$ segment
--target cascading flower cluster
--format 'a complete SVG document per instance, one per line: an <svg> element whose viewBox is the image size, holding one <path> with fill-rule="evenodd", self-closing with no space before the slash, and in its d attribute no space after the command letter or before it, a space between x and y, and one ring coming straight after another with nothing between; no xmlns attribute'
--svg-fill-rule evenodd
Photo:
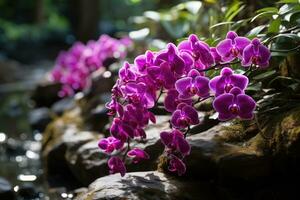
<svg viewBox="0 0 300 200"><path fill-rule="evenodd" d="M166 49L156 52L147 51L144 55L137 56L133 64L125 63L119 72L119 78L112 90L112 99L107 105L110 115L115 116L110 129L111 137L99 141L99 148L112 155L108 162L110 173L119 173L123 176L126 172L125 159L132 159L135 164L150 157L146 152L139 148L130 149L130 141L146 138L145 128L149 122L155 123L155 115L149 110L155 106L162 93L166 93L164 101L165 110L171 113L170 122L172 129L168 131L164 131L160 134L161 140L165 147L165 152L168 158L170 171L177 172L179 176L185 173L186 169L183 159L190 154L190 146L186 138L191 126L196 125L200 123L195 104L209 97L214 97L213 106L218 113L219 120L224 121L238 117L242 119L252 119L256 104L254 100L244 92L249 82L245 75L237 74L230 68L231 64L239 63L246 68L253 67L267 67L270 57L270 51L257 39L250 40L231 31L227 35L226 39L222 41L215 47L211 47L204 42L199 40L196 35L190 35L188 40L182 41L177 47L173 44L168 44ZM221 69L220 75L210 79L205 75L206 71Z"/></svg>
<svg viewBox="0 0 300 200"><path fill-rule="evenodd" d="M96 41L90 40L86 45L80 42L75 43L68 51L62 51L59 55L56 60L55 66L51 72L51 77L50 77L53 82L58 82L62 84L62 88L58 95L61 97L69 96L73 95L76 91L80 91L90 86L90 74L101 67L105 66L108 61L112 59L125 59L127 52L127 48L132 45L132 41L129 38L115 39L107 35L103 35Z"/></svg>

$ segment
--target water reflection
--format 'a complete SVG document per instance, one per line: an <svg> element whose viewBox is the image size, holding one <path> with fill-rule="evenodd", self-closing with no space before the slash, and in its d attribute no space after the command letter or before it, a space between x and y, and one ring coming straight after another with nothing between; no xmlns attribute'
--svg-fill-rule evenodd
<svg viewBox="0 0 300 200"><path fill-rule="evenodd" d="M17 200L35 199L37 200L62 199L71 199L73 195L67 193L63 190L59 193L49 193L43 173L42 165L40 156L42 135L41 133L30 129L28 118L29 112L32 106L29 99L30 87L24 87L21 91L19 87L6 87L7 85L0 84L0 99L1 97L0 106L0 178L2 177L10 182L12 190L15 194ZM40 77L46 72L44 71L40 73ZM21 82L13 85L18 85L22 86ZM16 90L13 88L19 88Z"/></svg>

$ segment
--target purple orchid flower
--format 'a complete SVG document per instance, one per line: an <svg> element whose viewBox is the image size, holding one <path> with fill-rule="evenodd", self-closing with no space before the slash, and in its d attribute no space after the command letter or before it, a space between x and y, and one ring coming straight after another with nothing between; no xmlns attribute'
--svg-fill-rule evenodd
<svg viewBox="0 0 300 200"><path fill-rule="evenodd" d="M155 123L156 121L154 114L147 110L149 109L146 108L141 106L139 107L135 105L129 104L127 105L126 105L124 109L124 113L122 117L122 121L128 123L126 124L130 124L130 126L135 128L136 130L140 127L143 127L149 123L149 120Z"/></svg>
<svg viewBox="0 0 300 200"><path fill-rule="evenodd" d="M200 97L205 97L209 96L209 79L205 77L200 75L200 74L197 70L193 69L189 72L188 76L180 79L175 83L175 87L177 90L179 94L179 98L182 99L188 99L194 96L194 95L198 95Z"/></svg>
<svg viewBox="0 0 300 200"><path fill-rule="evenodd" d="M249 45L245 47L243 54L242 66L248 67L249 66L252 64L262 67L265 67L269 65L269 62L271 55L270 51L266 46L262 45L258 38L254 38Z"/></svg>
<svg viewBox="0 0 300 200"><path fill-rule="evenodd" d="M111 153L115 150L120 150L123 146L124 144L125 143L113 137L107 137L109 138L104 138L99 141L98 143L98 147L103 150L107 153Z"/></svg>
<svg viewBox="0 0 300 200"><path fill-rule="evenodd" d="M135 148L131 150L127 153L127 156L133 158L133 163L138 163L142 160L145 160L150 158L148 154L143 150L138 148Z"/></svg>
<svg viewBox="0 0 300 200"><path fill-rule="evenodd" d="M123 116L124 111L122 105L119 103L118 102L116 99L117 98L112 98L110 102L109 102L104 106L108 109L109 109L108 115L111 116L113 116L117 114L120 116Z"/></svg>
<svg viewBox="0 0 300 200"><path fill-rule="evenodd" d="M185 139L182 132L178 130L175 129L174 131L168 132L165 131L160 133L160 137L162 142L168 149L172 151L176 151L180 152L183 156L189 155L190 153L190 146L186 140Z"/></svg>
<svg viewBox="0 0 300 200"><path fill-rule="evenodd" d="M220 75L215 77L214 78L210 80L209 85L210 89L214 92L215 92L215 95L218 96L224 93L228 93L233 87L237 87L243 90L247 87L248 83L248 79L246 76L238 74L234 74L233 70L227 67L226 67L222 69Z"/></svg>
<svg viewBox="0 0 300 200"><path fill-rule="evenodd" d="M154 63L156 66L160 66L161 63L166 62L170 67L171 72L172 72L178 75L182 75L183 74L185 70L186 64L182 58L178 55L178 51L176 46L174 44L170 43L167 46L167 50L164 50L160 52L158 52Z"/></svg>
<svg viewBox="0 0 300 200"><path fill-rule="evenodd" d="M124 142L126 141L128 137L133 138L134 136L134 128L132 127L128 124L123 121L119 118L114 118L114 119L111 126L110 131L111 135L116 138Z"/></svg>
<svg viewBox="0 0 300 200"><path fill-rule="evenodd" d="M125 62L121 69L119 71L119 76L120 78L123 82L134 81L136 80L136 73L132 66L127 62Z"/></svg>
<svg viewBox="0 0 300 200"><path fill-rule="evenodd" d="M229 62L235 59L236 58L242 59L243 53L244 48L248 45L250 44L250 40L247 38L238 36L235 32L231 31L227 33L226 39L220 42L216 47L216 49L218 53L222 58L223 61L228 62Z"/></svg>
<svg viewBox="0 0 300 200"><path fill-rule="evenodd" d="M186 171L186 167L182 160L181 160L177 157L173 155L172 155L169 165L168 169L170 170L168 171L175 172L177 171L177 173L179 176L183 175Z"/></svg>
<svg viewBox="0 0 300 200"><path fill-rule="evenodd" d="M187 127L190 125L195 125L199 123L198 114L194 107L191 106L184 103L182 103L178 105L176 110L173 113L171 118L171 122L174 127L182 129Z"/></svg>
<svg viewBox="0 0 300 200"><path fill-rule="evenodd" d="M188 40L182 41L178 46L178 50L181 52L186 52L190 54L193 58L194 62L196 68L200 69L204 69L207 68L215 63L213 55L211 54L210 47L204 42L200 41L196 35L192 34L193 35L190 35Z"/></svg>
<svg viewBox="0 0 300 200"><path fill-rule="evenodd" d="M123 161L118 157L111 157L108 161L108 165L110 173L111 174L120 173L122 177L125 175L126 171L126 169Z"/></svg>
<svg viewBox="0 0 300 200"><path fill-rule="evenodd" d="M211 47L210 50L216 64L217 63L221 63L222 62L222 58L217 51L217 50L215 47Z"/></svg>
<svg viewBox="0 0 300 200"><path fill-rule="evenodd" d="M131 82L121 87L122 92L124 93L126 98L128 99L130 103L137 104L145 105L147 108L151 108L154 106L155 102L155 96L156 96L154 92L149 90L146 84L141 82L139 83L135 83Z"/></svg>
<svg viewBox="0 0 300 200"><path fill-rule="evenodd" d="M244 93L240 88L236 87L235 87L231 89L229 93L226 93L219 96L214 100L213 105L214 109L219 113L219 120L224 121L232 119L238 117L242 119L248 120L253 119L254 115L253 113L255 109L256 105L255 101L249 96L245 94Z"/></svg>
<svg viewBox="0 0 300 200"><path fill-rule="evenodd" d="M160 88L163 87L167 89L175 88L174 87L174 83L175 83L177 79L174 73L171 71L170 66L167 62L163 62L158 66L152 66L147 68L147 71L148 75L154 82L157 86L156 88Z"/></svg>
<svg viewBox="0 0 300 200"><path fill-rule="evenodd" d="M192 105L193 101L192 99L179 99L179 94L177 90L175 89L172 89L168 90L168 91L164 101L164 105L165 109L169 112L174 112L179 104L182 103L186 103L188 105Z"/></svg>
<svg viewBox="0 0 300 200"><path fill-rule="evenodd" d="M145 55L140 55L135 58L134 62L137 67L138 71L143 74L147 72L147 68L154 65L154 57L155 57L153 52L149 51L146 51Z"/></svg>

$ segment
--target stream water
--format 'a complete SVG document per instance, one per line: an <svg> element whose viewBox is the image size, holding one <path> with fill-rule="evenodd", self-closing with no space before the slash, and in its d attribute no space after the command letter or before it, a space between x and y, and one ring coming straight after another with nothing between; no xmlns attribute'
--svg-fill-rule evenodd
<svg viewBox="0 0 300 200"><path fill-rule="evenodd" d="M37 83L45 74L51 65L49 62L35 66L27 66L17 81L13 82L0 84L0 177L1 177L9 181L16 195L17 199L35 199L39 200L54 199L67 199L72 196L62 193L58 195L50 192L49 194L43 172L40 154L42 134L37 131L30 128L29 119L29 114L32 107L32 103L30 100L30 93Z"/></svg>

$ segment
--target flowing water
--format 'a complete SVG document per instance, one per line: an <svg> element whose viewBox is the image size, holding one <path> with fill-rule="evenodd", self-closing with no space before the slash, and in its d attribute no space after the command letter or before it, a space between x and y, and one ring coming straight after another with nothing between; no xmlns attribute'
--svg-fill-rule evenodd
<svg viewBox="0 0 300 200"><path fill-rule="evenodd" d="M42 200L51 199L67 199L71 197L64 193L56 194L50 194L48 191L42 167L40 156L42 134L37 131L31 129L29 123L29 113L33 103L30 100L30 93L34 88L38 81L38 80L42 78L51 65L47 62L44 66L40 64L36 67L32 66L26 66L25 70L21 73L18 71L21 75L18 80L7 83L0 83L0 176L6 179L10 182L17 197L17 199L38 199ZM9 77L11 74L7 74Z"/></svg>

